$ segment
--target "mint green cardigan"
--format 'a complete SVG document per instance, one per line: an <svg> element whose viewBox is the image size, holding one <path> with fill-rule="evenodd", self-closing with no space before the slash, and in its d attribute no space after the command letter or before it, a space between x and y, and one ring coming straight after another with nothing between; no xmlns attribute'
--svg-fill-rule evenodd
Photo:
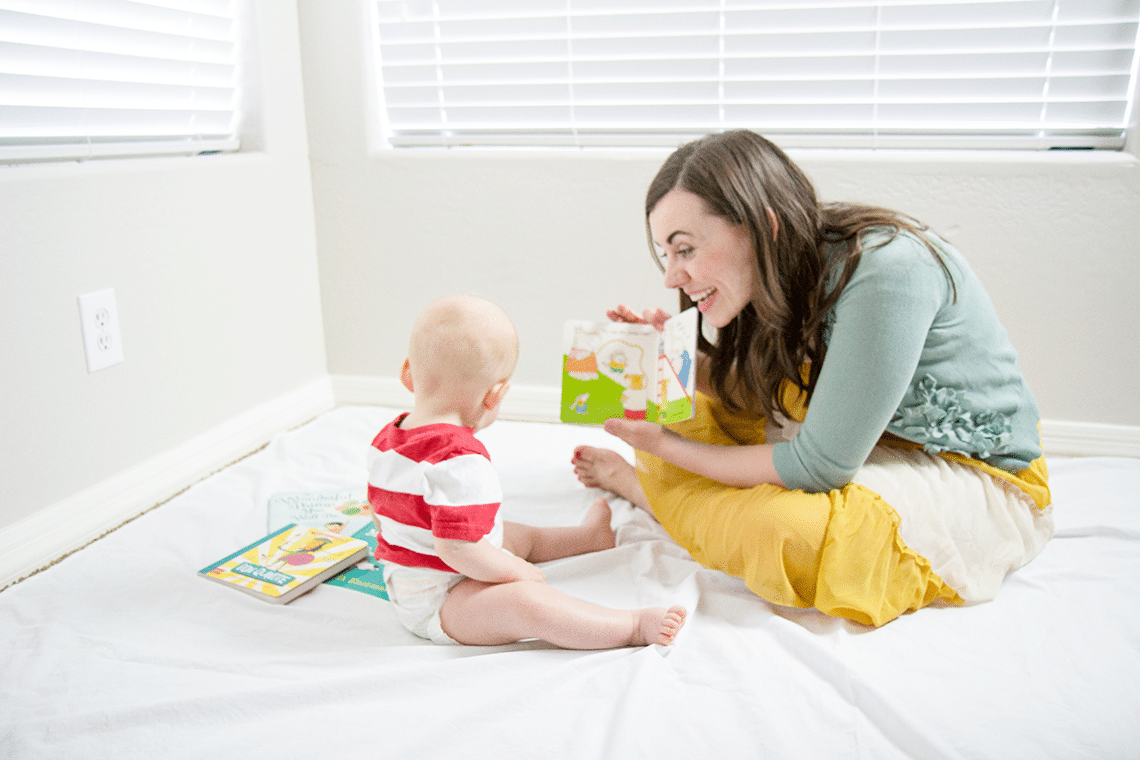
<svg viewBox="0 0 1140 760"><path fill-rule="evenodd" d="M886 243L892 231L876 228L865 232L863 257L828 318L826 357L802 427L791 442L776 443L773 454L775 469L787 487L821 493L848 484L884 431L922 445L929 453L958 452L1016 474L1040 455L1039 410L1019 367L1016 354L984 288L958 250L931 234L953 278L956 294L944 269L919 239L905 232ZM841 254L837 243L831 255Z"/></svg>

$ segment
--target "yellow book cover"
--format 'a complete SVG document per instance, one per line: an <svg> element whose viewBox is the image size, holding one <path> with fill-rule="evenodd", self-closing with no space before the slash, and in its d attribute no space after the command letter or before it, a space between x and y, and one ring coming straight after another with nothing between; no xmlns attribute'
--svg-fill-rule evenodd
<svg viewBox="0 0 1140 760"><path fill-rule="evenodd" d="M288 525L199 571L199 575L245 592L272 603L287 603L361 560L368 552L368 541L324 531L313 527Z"/></svg>

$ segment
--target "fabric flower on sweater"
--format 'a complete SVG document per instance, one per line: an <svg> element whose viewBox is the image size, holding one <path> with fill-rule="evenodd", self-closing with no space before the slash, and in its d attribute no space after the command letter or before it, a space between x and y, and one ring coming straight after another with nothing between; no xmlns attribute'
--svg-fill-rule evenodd
<svg viewBox="0 0 1140 760"><path fill-rule="evenodd" d="M961 391L946 387L940 387L934 377L928 374L919 380L915 388L918 403L898 409L892 418L891 427L901 436L922 444L925 451L932 454L947 452L983 459L1001 451L1013 438L1012 425L1005 415L992 411L973 412L964 406Z"/></svg>

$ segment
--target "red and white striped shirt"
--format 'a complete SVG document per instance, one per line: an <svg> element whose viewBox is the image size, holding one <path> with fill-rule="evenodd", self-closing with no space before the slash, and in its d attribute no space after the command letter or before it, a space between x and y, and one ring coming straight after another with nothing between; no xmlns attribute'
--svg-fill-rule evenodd
<svg viewBox="0 0 1140 760"><path fill-rule="evenodd" d="M476 541L486 538L496 547L502 545L502 521L498 513L502 495L499 479L486 449L469 428L443 423L423 426L406 431L398 427L407 415L402 414L384 428L373 440L368 459L369 480L368 497L378 529L376 558L382 562L456 572L437 556L434 546L434 538Z"/></svg>

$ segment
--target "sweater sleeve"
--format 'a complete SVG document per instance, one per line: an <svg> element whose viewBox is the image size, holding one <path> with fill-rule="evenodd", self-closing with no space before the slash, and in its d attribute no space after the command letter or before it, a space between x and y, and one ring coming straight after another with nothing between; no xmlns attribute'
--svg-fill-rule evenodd
<svg viewBox="0 0 1140 760"><path fill-rule="evenodd" d="M820 493L847 485L881 436L913 380L931 326L942 304L950 297L951 285L940 264L917 238L902 233L885 245L867 248L835 307L826 356L804 422L792 441L775 444L773 455L775 469L788 488Z"/></svg>

